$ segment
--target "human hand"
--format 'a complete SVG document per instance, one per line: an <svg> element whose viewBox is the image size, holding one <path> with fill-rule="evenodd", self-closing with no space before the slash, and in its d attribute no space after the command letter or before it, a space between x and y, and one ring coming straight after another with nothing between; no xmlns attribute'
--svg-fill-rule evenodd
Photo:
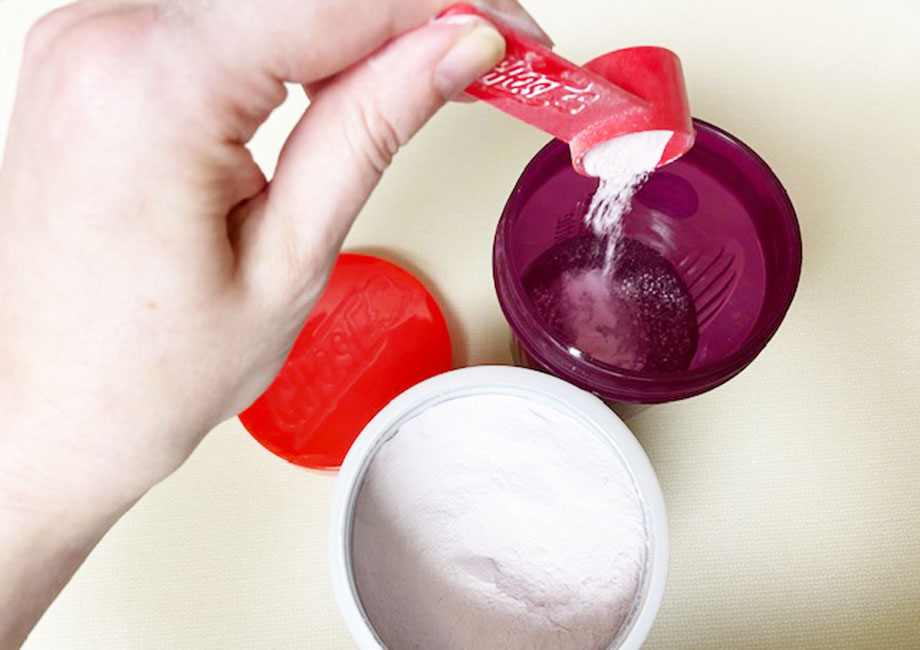
<svg viewBox="0 0 920 650"><path fill-rule="evenodd" d="M0 182L0 373L0 410L18 424L2 439L24 474L79 493L94 487L134 497L179 466L208 429L246 407L273 379L327 277L346 232L396 150L442 105L503 56L503 41L485 21L427 20L450 3L441 0L309 2L286 0L268 5L250 0L222 0L218 2L81 2L46 17L30 34ZM313 102L287 143L269 185L244 145L285 95L283 80L308 86ZM539 29L509 0L494 9L526 30Z"/></svg>
<svg viewBox="0 0 920 650"><path fill-rule="evenodd" d="M0 609L29 629L29 616L17 615L16 603L37 615L109 524L146 490L178 467L210 428L248 406L273 379L321 290L348 229L396 150L440 107L502 58L504 41L484 20L431 19L451 0L278 0L268 4L250 0L173 1L85 0L43 18L29 36L0 179L0 393L0 556L7 552L10 584L0 586ZM246 142L285 96L284 81L305 85L312 103L290 136L270 184L247 152ZM43 562L36 539L44 539L48 558L60 562L50 583L18 573L32 595L15 592L16 549ZM514 0L494 0L487 6L502 19L541 39L545 36ZM56 546L40 533L80 530L79 540ZM0 644L17 635L0 619Z"/></svg>

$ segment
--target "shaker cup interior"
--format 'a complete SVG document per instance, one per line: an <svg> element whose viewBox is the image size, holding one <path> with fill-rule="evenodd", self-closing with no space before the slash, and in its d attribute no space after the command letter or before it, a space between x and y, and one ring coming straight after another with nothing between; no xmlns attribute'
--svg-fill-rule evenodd
<svg viewBox="0 0 920 650"><path fill-rule="evenodd" d="M639 370L613 365L583 352L548 326L524 285L529 273L552 248L581 237L593 237L583 219L598 181L573 171L568 147L558 140L548 144L527 166L506 206L495 238L494 273L500 303L527 364L542 368L610 400L641 403L670 401L703 392L727 380L750 363L776 331L793 298L801 268L801 239L794 209L782 185L762 159L737 139L710 124L694 119L697 137L693 148L681 158L652 173L633 200L631 210L624 218L623 237L641 244L663 257L680 277L692 301L696 341L687 364L678 370Z"/></svg>

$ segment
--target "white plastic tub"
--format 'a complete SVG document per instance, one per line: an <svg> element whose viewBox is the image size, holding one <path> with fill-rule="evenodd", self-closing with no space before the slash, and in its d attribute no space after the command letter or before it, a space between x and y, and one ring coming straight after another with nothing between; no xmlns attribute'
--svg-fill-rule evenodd
<svg viewBox="0 0 920 650"><path fill-rule="evenodd" d="M632 477L643 507L647 544L647 551L642 580L632 610L611 648L624 650L640 648L647 636L659 608L664 591L668 564L668 536L665 507L658 480L644 451L622 421L598 398L560 379L532 370L506 366L483 366L457 370L435 377L415 386L398 396L370 422L355 442L341 467L332 502L329 545L331 578L339 608L360 650L387 650L374 631L363 610L353 576L351 555L352 525L356 500L365 474L377 450L397 432L402 423L435 404L455 398L478 394L506 394L531 399L553 407L578 421L609 444L611 452L618 456Z"/></svg>

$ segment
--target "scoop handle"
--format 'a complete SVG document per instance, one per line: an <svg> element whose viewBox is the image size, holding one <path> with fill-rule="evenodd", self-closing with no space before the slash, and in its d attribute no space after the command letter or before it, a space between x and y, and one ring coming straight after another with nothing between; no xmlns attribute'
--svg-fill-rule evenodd
<svg viewBox="0 0 920 650"><path fill-rule="evenodd" d="M474 82L465 92L571 145L573 167L584 175L582 157L592 146L626 133L655 129L671 130L684 136L669 143L661 163L667 162L685 152L692 143L692 126L679 61L673 53L662 48L634 48L605 55L592 63L627 53L634 55L622 58L634 63L624 66L609 65L600 67L601 71L613 70L627 80L630 76L662 73L661 79L646 79L633 85L644 90L661 102L669 102L673 105L655 105L649 98L630 91L619 81L568 61L537 41L514 30L472 5L462 3L451 6L442 15L476 15L490 20L506 40L506 56L494 68ZM673 61L671 67L658 65L669 56ZM649 57L656 60L654 65L648 66Z"/></svg>

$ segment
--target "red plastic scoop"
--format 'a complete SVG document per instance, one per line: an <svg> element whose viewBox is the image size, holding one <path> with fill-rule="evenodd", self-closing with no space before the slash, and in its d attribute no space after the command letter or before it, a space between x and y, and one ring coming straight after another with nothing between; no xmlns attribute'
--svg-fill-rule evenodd
<svg viewBox="0 0 920 650"><path fill-rule="evenodd" d="M451 347L446 322L434 298L415 277L388 261L365 255L341 254L323 294L312 311L284 366L266 392L239 417L246 429L266 448L292 463L321 470L339 467L355 438L387 402L418 382L451 369Z"/></svg>
<svg viewBox="0 0 920 650"><path fill-rule="evenodd" d="M665 149L659 166L675 160L691 148L694 140L694 132L679 58L672 51L657 47L638 47L615 51L597 58L581 67L559 56L538 42L507 27L469 4L457 4L445 11L443 15L472 14L483 16L494 24L506 39L506 56L496 67L471 85L466 92L495 106L503 111L570 144L575 170L584 175L583 155L594 146L627 133L651 130L666 130L675 133Z"/></svg>

